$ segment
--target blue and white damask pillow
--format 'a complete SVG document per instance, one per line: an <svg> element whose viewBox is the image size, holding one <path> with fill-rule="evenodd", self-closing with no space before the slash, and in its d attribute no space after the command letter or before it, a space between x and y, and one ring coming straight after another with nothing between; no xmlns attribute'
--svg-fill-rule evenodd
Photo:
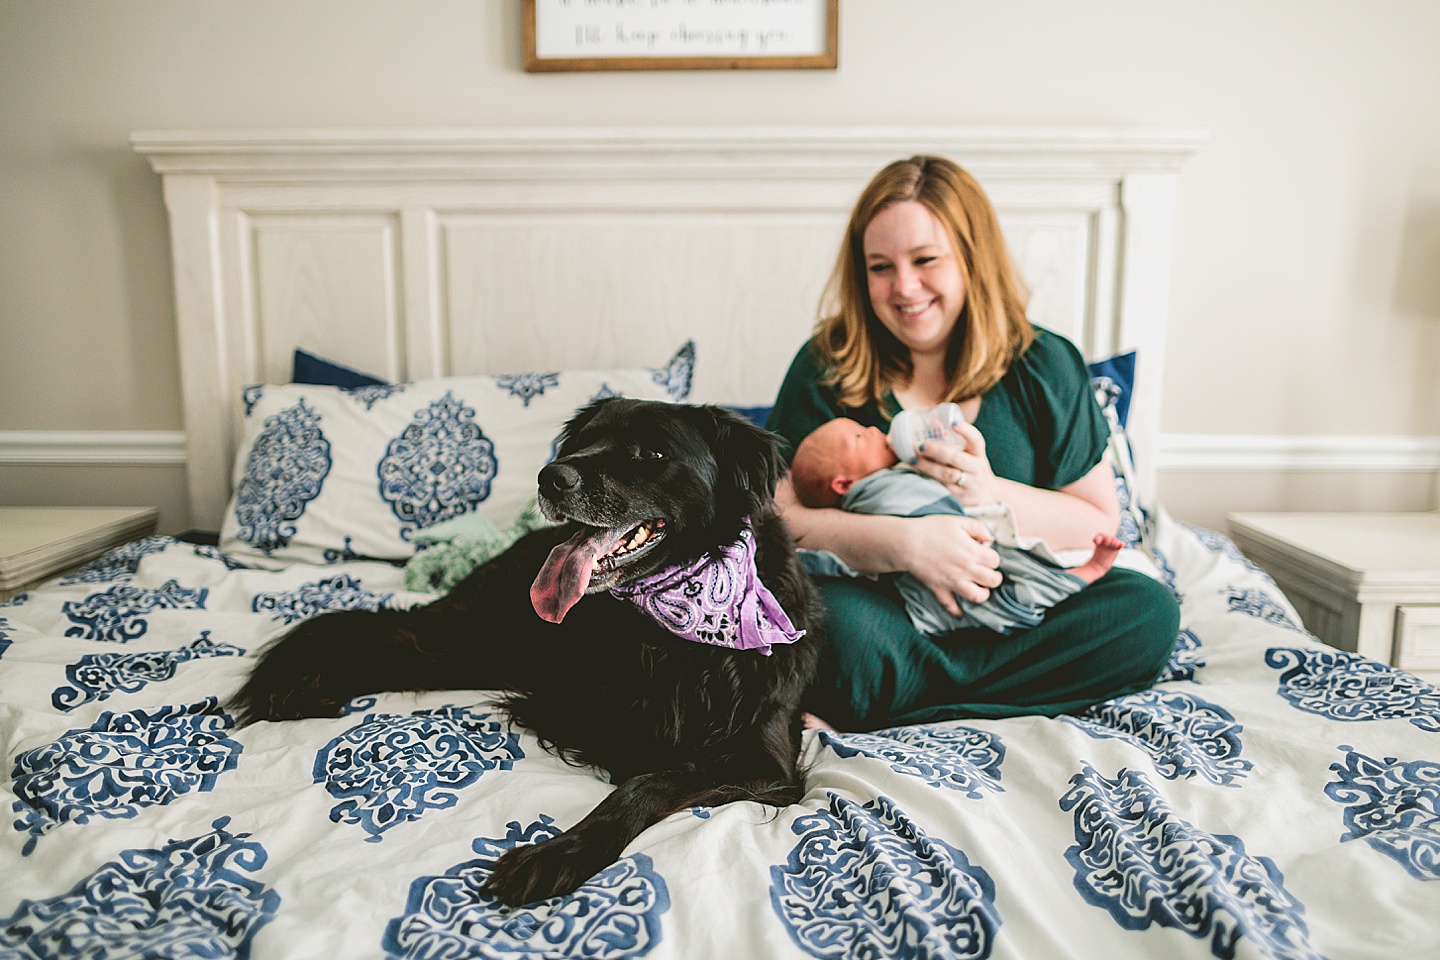
<svg viewBox="0 0 1440 960"><path fill-rule="evenodd" d="M222 526L220 547L228 553L258 560L323 563L343 556L403 560L416 553L415 533L421 529L473 511L504 529L534 495L537 471L552 457L555 437L574 412L597 398L617 396L680 402L689 395L695 360L694 342L688 342L663 367L531 372L500 376L484 375L355 387L303 384L254 386L244 391L245 426L232 477L234 493Z"/></svg>

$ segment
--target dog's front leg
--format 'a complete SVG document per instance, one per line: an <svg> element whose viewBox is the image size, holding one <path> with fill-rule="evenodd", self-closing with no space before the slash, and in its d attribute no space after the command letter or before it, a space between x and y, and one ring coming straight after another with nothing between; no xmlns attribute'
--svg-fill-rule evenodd
<svg viewBox="0 0 1440 960"><path fill-rule="evenodd" d="M549 840L508 850L498 861L484 889L504 903L514 906L572 893L587 880L618 859L624 848L643 830L675 810L689 806L689 798L710 792L714 784L713 774L688 771L666 771L639 775L621 784L576 825Z"/></svg>
<svg viewBox="0 0 1440 960"><path fill-rule="evenodd" d="M640 774L623 782L575 826L546 841L509 850L497 862L483 889L512 907L573 892L587 880L618 859L626 846L645 829L673 812L697 805L717 805L739 800L779 803L795 802L802 791L792 764L789 771L770 764L768 756L753 751L743 763L734 757L699 770L665 771Z"/></svg>

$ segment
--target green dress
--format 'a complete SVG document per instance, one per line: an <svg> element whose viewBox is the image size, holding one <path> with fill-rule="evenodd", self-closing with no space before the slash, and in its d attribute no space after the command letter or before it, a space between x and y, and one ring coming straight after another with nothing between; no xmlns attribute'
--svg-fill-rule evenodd
<svg viewBox="0 0 1440 960"><path fill-rule="evenodd" d="M939 637L926 637L912 627L890 576L875 581L823 580L818 583L829 614L821 674L806 707L843 730L869 730L891 725L961 718L1064 714L1153 684L1178 636L1179 607L1168 587L1134 571L1115 568L1095 583L1052 608L1037 628L1006 636L979 627ZM987 457L996 476L1053 490L1081 479L1102 460L1109 431L1089 385L1088 372L1076 347L1064 338L1038 327L1035 342L984 396L974 422L986 440ZM819 363L809 344L794 357L766 425L789 443L789 455L810 430L841 415L885 430L898 406L892 395L858 408L842 406L831 387L824 384Z"/></svg>

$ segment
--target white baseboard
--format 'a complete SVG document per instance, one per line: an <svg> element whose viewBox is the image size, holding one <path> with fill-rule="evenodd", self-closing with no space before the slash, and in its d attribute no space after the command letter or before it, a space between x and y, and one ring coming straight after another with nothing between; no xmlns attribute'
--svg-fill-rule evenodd
<svg viewBox="0 0 1440 960"><path fill-rule="evenodd" d="M1440 437L1374 436L1281 436L1196 434L1160 434L1156 456L1157 471L1255 471L1440 472ZM0 431L0 465L185 465L185 435L179 431L21 431Z"/></svg>
<svg viewBox="0 0 1440 960"><path fill-rule="evenodd" d="M0 465L70 465L91 466L140 465L183 466L186 462L185 435L179 431L22 431L0 431Z"/></svg>
<svg viewBox="0 0 1440 960"><path fill-rule="evenodd" d="M1160 434L1156 455L1156 469L1168 471L1264 471L1287 472L1327 471L1373 473L1382 472L1440 472L1440 437L1392 436L1360 436Z"/></svg>

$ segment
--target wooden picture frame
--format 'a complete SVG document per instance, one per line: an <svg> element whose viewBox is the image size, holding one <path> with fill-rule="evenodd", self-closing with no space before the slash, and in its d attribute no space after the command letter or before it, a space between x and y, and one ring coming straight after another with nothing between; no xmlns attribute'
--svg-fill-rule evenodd
<svg viewBox="0 0 1440 960"><path fill-rule="evenodd" d="M791 0L782 4L747 4L726 0L646 0L642 4L621 0L599 3L582 0L523 0L524 69L528 72L657 70L802 69L837 69L838 60L838 0Z"/></svg>

